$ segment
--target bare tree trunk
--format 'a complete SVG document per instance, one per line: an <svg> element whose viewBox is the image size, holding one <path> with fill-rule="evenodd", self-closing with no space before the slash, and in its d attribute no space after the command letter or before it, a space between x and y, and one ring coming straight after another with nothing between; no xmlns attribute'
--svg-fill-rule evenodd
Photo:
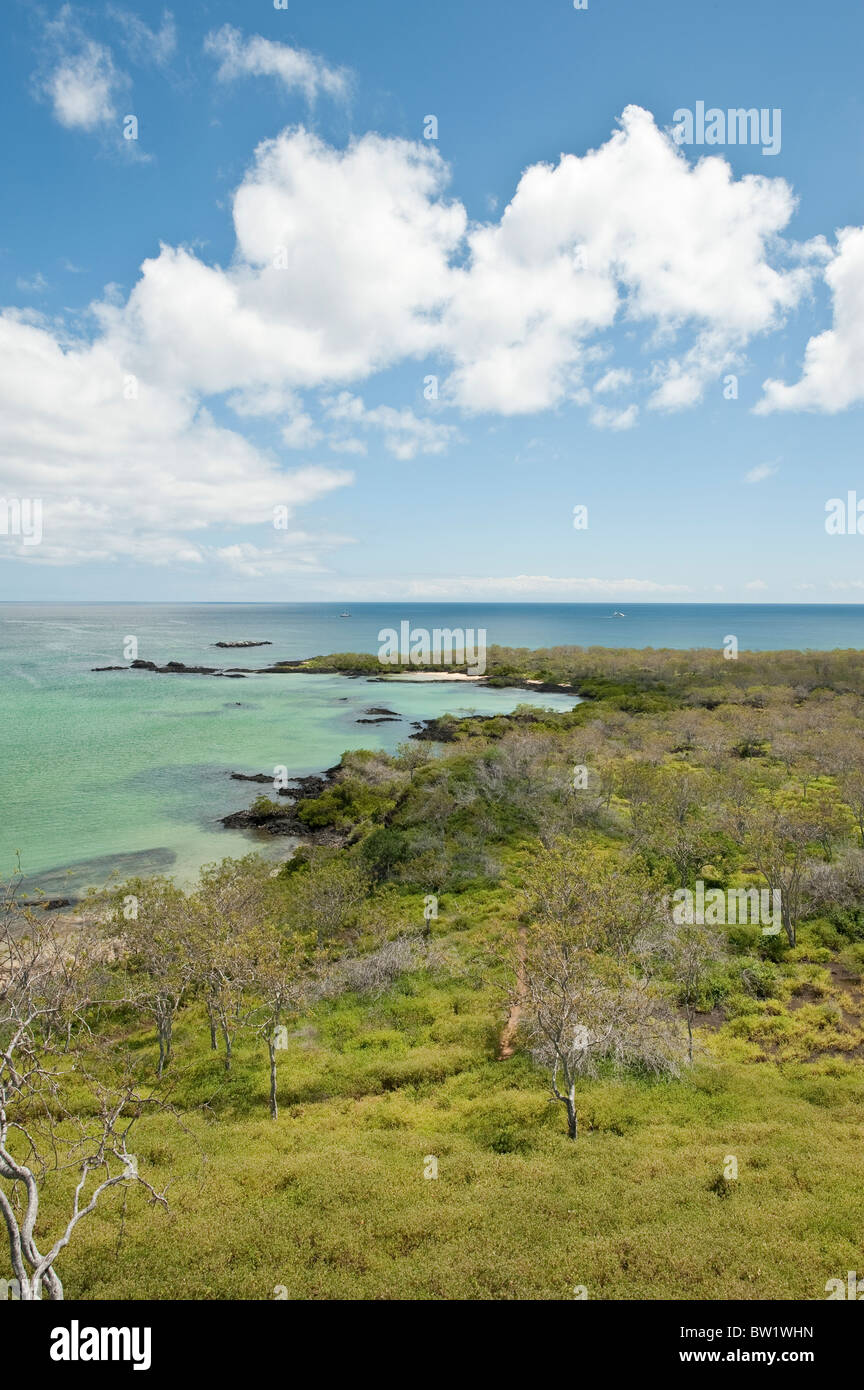
<svg viewBox="0 0 864 1390"><path fill-rule="evenodd" d="M207 1003L207 1011L209 1024L210 1038L210 1046L213 1051L217 1050L217 1024L214 1010L212 997L208 996Z"/></svg>
<svg viewBox="0 0 864 1390"><path fill-rule="evenodd" d="M30 1281L25 1262L20 1230L16 1216L4 1192L0 1188L0 1210L3 1214L7 1228L10 1250L13 1276L18 1281L20 1301L31 1301ZM17 1171L3 1164L1 1171L3 1177L7 1179L17 1177Z"/></svg>
<svg viewBox="0 0 864 1390"><path fill-rule="evenodd" d="M270 1069L270 1112L271 1116L274 1120L278 1118L277 1089L276 1055L275 1040L275 1032L268 1038L268 1046Z"/></svg>
<svg viewBox="0 0 864 1390"><path fill-rule="evenodd" d="M796 943L796 929L795 924L792 918L788 900L788 894L784 893L782 897L781 915L790 947L795 947Z"/></svg>
<svg viewBox="0 0 864 1390"><path fill-rule="evenodd" d="M171 1059L172 1043L172 1018L170 1014L163 1014L157 1021L157 1032L159 1048L159 1058L157 1074L160 1078Z"/></svg>
<svg viewBox="0 0 864 1390"><path fill-rule="evenodd" d="M63 1287L59 1277L35 1246L34 1232L39 1212L39 1191L35 1176L29 1168L17 1165L5 1149L0 1154L0 1177L20 1182L28 1194L23 1220L19 1219L4 1192L0 1189L0 1208L6 1224L14 1277L18 1284L18 1301L41 1301L43 1286L47 1287L50 1301L62 1301L64 1297ZM55 1256L56 1248L47 1258L51 1261Z"/></svg>
<svg viewBox="0 0 864 1390"><path fill-rule="evenodd" d="M560 1091L558 1085L561 1063L560 1059L555 1062L551 1085L554 1096L566 1106L568 1129L568 1137L574 1141L578 1138L578 1118L575 1105L575 1095L576 1085L575 1080L565 1063L564 1070L565 1085L567 1089L565 1094Z"/></svg>
<svg viewBox="0 0 864 1390"><path fill-rule="evenodd" d="M230 1073L232 1057L232 1037L225 1018L223 1014L220 1020L222 1033L225 1046L225 1071Z"/></svg>
<svg viewBox="0 0 864 1390"><path fill-rule="evenodd" d="M566 1103L568 1126L568 1135L569 1139L576 1141L578 1137L578 1118L575 1106L575 1084L569 1090L566 1099Z"/></svg>

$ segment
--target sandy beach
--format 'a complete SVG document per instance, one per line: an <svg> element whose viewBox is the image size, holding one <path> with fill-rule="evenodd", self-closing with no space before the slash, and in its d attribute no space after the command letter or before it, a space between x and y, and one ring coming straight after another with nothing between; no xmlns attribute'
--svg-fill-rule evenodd
<svg viewBox="0 0 864 1390"><path fill-rule="evenodd" d="M384 681L393 682L475 682L485 679L485 676L450 672L417 672L405 674L395 674L382 677Z"/></svg>

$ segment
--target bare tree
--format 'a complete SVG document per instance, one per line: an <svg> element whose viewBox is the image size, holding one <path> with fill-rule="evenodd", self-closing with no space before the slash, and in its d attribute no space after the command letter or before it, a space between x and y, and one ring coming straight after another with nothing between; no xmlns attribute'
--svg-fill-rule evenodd
<svg viewBox="0 0 864 1390"><path fill-rule="evenodd" d="M157 1074L160 1078L172 1057L174 1022L193 982L195 973L191 942L191 909L187 897L170 879L154 878L130 882L121 889L109 920L127 972L131 995L137 1009L155 1022L159 1050Z"/></svg>
<svg viewBox="0 0 864 1390"><path fill-rule="evenodd" d="M210 1020L211 1044L216 1027L221 1034L225 1050L225 1071L231 1070L234 1040L240 1028L248 1024L255 969L254 955L249 935L272 920L275 909L274 889L266 865L254 855L241 860L226 860L202 869L198 891L190 901L192 951L196 979L204 991Z"/></svg>
<svg viewBox="0 0 864 1390"><path fill-rule="evenodd" d="M522 984L522 1016L535 1060L549 1070L552 1096L566 1107L568 1137L574 1141L578 1135L576 1089L579 1078L596 1075L602 1060L618 1068L639 1066L656 1073L678 1074L682 1050L680 1033L666 1003L647 980L620 969L607 971L604 961L574 947L565 934L548 928L539 931L527 947Z"/></svg>
<svg viewBox="0 0 864 1390"><path fill-rule="evenodd" d="M766 805L755 809L748 818L747 844L757 868L769 890L780 894L781 919L789 945L794 948L805 897L805 888L809 870L811 845L820 837L820 827L793 809L786 810Z"/></svg>
<svg viewBox="0 0 864 1390"><path fill-rule="evenodd" d="M549 1068L552 1096L566 1106L569 1138L577 1138L576 1084L580 1076L593 1075L602 1059L615 1067L638 1065L651 1071L677 1073L681 1054L680 1030L661 993L654 987L650 975L658 958L663 912L652 881L632 864L619 863L600 851L566 842L539 856L526 878L526 903L532 926L526 934L524 960L514 993L536 1062Z"/></svg>
<svg viewBox="0 0 864 1390"><path fill-rule="evenodd" d="M843 772L838 779L841 795L848 806L853 817L860 839L862 848L864 848L864 764L856 752L855 762L852 768ZM850 747L846 742L844 751Z"/></svg>
<svg viewBox="0 0 864 1390"><path fill-rule="evenodd" d="M269 1062L269 1102L271 1118L278 1119L276 1052L280 1049L287 1031L286 1020L297 1017L307 1003L312 983L312 975L305 946L301 940L287 936L277 928L272 927L251 933L246 945L251 957L255 992L261 997L261 1004L249 1014L257 1034L266 1044Z"/></svg>
<svg viewBox="0 0 864 1390"><path fill-rule="evenodd" d="M95 1006L93 983L96 962L81 938L63 940L53 922L37 921L31 911L16 912L13 889L0 910L0 1208L8 1236L13 1275L22 1301L40 1301L44 1286L51 1300L63 1299L63 1286L55 1265L81 1221L93 1212L106 1191L130 1182L145 1187L152 1201L166 1206L165 1199L138 1173L137 1160L128 1147L130 1131L145 1108L161 1102L139 1095L132 1080L118 1068L116 1049L95 1035L91 1019ZM36 1238L40 1199L48 1173L69 1174L74 1185L68 1217L49 1247Z"/></svg>
<svg viewBox="0 0 864 1390"><path fill-rule="evenodd" d="M726 953L726 942L722 933L710 925L684 922L680 924L670 923L663 945L664 952L670 964L673 979L677 987L679 1000L685 1011L688 1037L688 1061L693 1066L693 1021L702 988L711 970Z"/></svg>
<svg viewBox="0 0 864 1390"><path fill-rule="evenodd" d="M815 861L808 866L803 890L808 911L818 915L835 911L857 912L864 901L864 853L856 849L849 849L831 863Z"/></svg>
<svg viewBox="0 0 864 1390"><path fill-rule="evenodd" d="M662 931L665 917L656 881L631 860L619 858L578 840L560 839L555 846L537 856L525 877L524 901L527 917L540 925L560 928L576 948L597 952L603 951L618 959L651 957L652 943Z"/></svg>

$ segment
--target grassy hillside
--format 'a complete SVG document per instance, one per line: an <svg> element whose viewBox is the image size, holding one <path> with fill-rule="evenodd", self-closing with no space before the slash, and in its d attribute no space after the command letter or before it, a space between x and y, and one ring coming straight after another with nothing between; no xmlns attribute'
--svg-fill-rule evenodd
<svg viewBox="0 0 864 1390"><path fill-rule="evenodd" d="M412 977L373 1005L345 1000L299 1030L278 1064L282 1113L275 1123L266 1116L266 1073L260 1050L239 1049L235 1076L223 1086L219 1062L203 1049L204 1029L188 1018L180 1039L176 1099L187 1106L210 1094L210 1110L185 1116L188 1134L166 1121L143 1123L135 1145L158 1182L176 1173L168 1213L152 1212L130 1193L118 1252L119 1196L106 1203L62 1261L69 1298L268 1298L282 1284L291 1298L569 1298L583 1284L592 1298L821 1298L827 1278L860 1265L864 1212L861 1178L863 1076L859 1064L822 1052L823 1003L770 1015L808 1049L809 1062L770 1061L763 1045L768 1019L757 1013L706 1038L707 1052L683 1081L655 1084L631 1080L587 1083L582 1093L583 1133L577 1145L568 1143L557 1108L547 1102L542 1079L523 1056L496 1063L490 1041L501 1011L486 993ZM721 1175L727 1155L738 1157L739 1179L727 1184ZM438 1156L438 1180L423 1178L428 1154Z"/></svg>
<svg viewBox="0 0 864 1390"><path fill-rule="evenodd" d="M728 676L722 659L710 687L693 653L691 681L643 653L631 653L582 706L563 716L522 708L513 717L450 722L444 744L414 743L396 756L349 753L329 787L299 807L308 824L336 835L340 847L306 849L275 878L252 860L233 867L230 881L258 884L256 916L296 943L320 985L287 1018L287 1045L275 1052L279 1117L269 1117L267 1043L253 1028L256 976L238 987L232 1069L210 1041L203 976L194 978L176 1015L172 1059L158 1088L174 1108L139 1119L129 1145L154 1188L168 1186L166 1211L134 1184L108 1191L57 1263L70 1298L569 1299L581 1285L592 1299L825 1298L825 1281L863 1265L864 901L858 821L860 680L851 654L753 659L758 683ZM667 1078L604 1061L577 1085L580 1137L574 1144L524 1028L516 1028L513 1056L499 1058L501 1031L517 993L517 944L539 930L526 884L561 846L577 880L591 857L647 875L663 894L689 884L760 886L768 821L780 870L800 856L802 884L794 942L749 924L723 928L726 950L698 980L694 1064ZM98 1009L98 1029L148 1088L154 1086L157 1051L154 1024L144 1008ZM224 891L214 880L183 900L179 919L213 935L212 902ZM53 1231L68 1205L70 1174L53 1172L46 1178L40 1224ZM660 970L659 986L682 1027L686 1003L678 978ZM368 967L384 947L407 939L405 969ZM133 981L149 968L127 942L113 972ZM519 669L574 676L578 660L525 663ZM590 768L586 792L573 790L573 767ZM632 672L650 664L653 695L641 703L647 683ZM138 883L120 890L148 902L152 887ZM423 919L429 893L437 897L437 918Z"/></svg>

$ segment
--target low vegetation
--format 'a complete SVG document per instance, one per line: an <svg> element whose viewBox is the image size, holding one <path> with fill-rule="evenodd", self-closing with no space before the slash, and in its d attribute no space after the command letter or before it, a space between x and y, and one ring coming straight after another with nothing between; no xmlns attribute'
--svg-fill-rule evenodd
<svg viewBox="0 0 864 1390"><path fill-rule="evenodd" d="M100 1160L110 1181L43 1272L47 1295L90 1298L569 1298L582 1286L591 1298L824 1298L826 1281L862 1266L861 1104L864 1099L864 653L674 653L559 649L530 653L492 648L489 679L567 685L585 701L566 713L521 706L511 715L437 721L437 740L413 741L394 754L350 752L321 794L302 799L296 812L311 831L333 830L333 844L303 846L280 869L254 855L208 868L190 892L162 879L134 880L95 898L73 929L12 897L6 902L0 1019L0 1182L7 1225L20 1221L28 1191L38 1187L37 1255L66 1227L86 1156L85 1192L98 1187ZM777 893L777 919L734 920L717 906L739 890L738 903ZM694 916L674 909L685 892L710 906ZM352 654L319 662L354 671ZM23 1251L25 1283L37 1266Z"/></svg>

